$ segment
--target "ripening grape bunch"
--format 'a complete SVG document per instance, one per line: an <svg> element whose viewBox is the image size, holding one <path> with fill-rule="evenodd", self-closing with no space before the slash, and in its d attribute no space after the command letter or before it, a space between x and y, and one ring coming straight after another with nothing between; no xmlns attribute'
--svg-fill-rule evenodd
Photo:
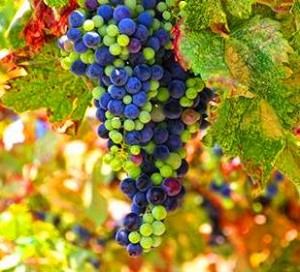
<svg viewBox="0 0 300 272"><path fill-rule="evenodd" d="M184 70L176 60L172 47L171 31L176 22L173 12L177 7L177 1L141 0L92 0L83 2L80 8L72 12L69 17L69 27L65 35L59 39L58 45L62 52L62 67L79 76L86 76L97 85L93 91L94 103L97 108L96 115L101 123L98 130L99 137L106 139L109 152L104 156L104 161L109 164L114 171L125 171L127 176L120 184L121 191L132 201L131 212L125 216L122 227L116 234L116 241L125 247L131 256L135 257L160 245L162 236L166 230L164 222L168 212L174 211L181 203L186 190L180 182L188 170L185 145L207 122L205 119L208 101L212 99L213 93L209 88L203 88L201 79Z"/></svg>

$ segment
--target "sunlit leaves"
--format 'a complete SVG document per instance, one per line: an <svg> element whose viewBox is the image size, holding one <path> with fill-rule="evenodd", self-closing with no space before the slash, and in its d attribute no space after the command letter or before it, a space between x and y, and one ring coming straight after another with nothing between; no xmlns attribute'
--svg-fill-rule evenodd
<svg viewBox="0 0 300 272"><path fill-rule="evenodd" d="M50 44L44 47L42 51L33 60L29 61L28 72L28 76L22 79L17 79L10 82L12 87L10 91L6 92L1 101L7 106L12 108L19 113L28 110L33 110L45 107L48 109L51 120L55 122L64 120L68 118L76 121L81 120L85 112L86 108L90 103L91 96L82 79L80 78L75 78L69 71L65 71L60 67L58 50L54 44Z"/></svg>
<svg viewBox="0 0 300 272"><path fill-rule="evenodd" d="M282 32L282 28L280 22L272 19L255 16L246 21L232 24L229 35L215 33L195 27L187 20L181 28L183 33L180 45L180 55L184 57L183 62L188 63L193 72L200 75L207 85L218 90L222 102L218 108L218 116L208 137L212 139L224 149L228 154L241 157L250 174L264 185L275 165L280 168L298 184L296 176L292 169L286 167L288 159L292 165L299 155L289 153L281 168L279 155L285 149L293 129L299 125L299 115L300 107L298 102L300 91L299 80L297 80L299 62L295 52ZM293 54L293 65L288 65L291 54ZM246 4L242 0L239 5ZM194 7L190 1L190 9Z"/></svg>
<svg viewBox="0 0 300 272"><path fill-rule="evenodd" d="M252 12L252 6L255 2L255 0L227 0L226 3L226 7L230 13L234 16L241 18L249 18Z"/></svg>
<svg viewBox="0 0 300 272"><path fill-rule="evenodd" d="M223 26L227 29L227 22L226 15L222 7L222 1L218 0L213 1L209 0L188 0L186 7L184 10L186 15L185 22L188 27L194 30L198 30L205 29L209 27L214 27Z"/></svg>
<svg viewBox="0 0 300 272"><path fill-rule="evenodd" d="M43 0L47 6L48 5L50 7L61 7L67 4L68 2L68 0Z"/></svg>
<svg viewBox="0 0 300 272"><path fill-rule="evenodd" d="M4 0L0 5L0 49L13 49L18 48L24 45L23 39L20 35L28 18L29 18L28 13L25 12L29 10L29 3L24 0Z"/></svg>

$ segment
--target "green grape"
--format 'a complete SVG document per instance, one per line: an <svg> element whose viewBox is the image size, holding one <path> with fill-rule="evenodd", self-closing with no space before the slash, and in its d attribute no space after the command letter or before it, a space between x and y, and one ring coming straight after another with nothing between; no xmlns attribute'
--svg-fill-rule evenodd
<svg viewBox="0 0 300 272"><path fill-rule="evenodd" d="M167 210L161 205L157 205L159 206L154 206L152 210L152 214L155 219L158 220L162 220L166 218L167 214Z"/></svg>
<svg viewBox="0 0 300 272"><path fill-rule="evenodd" d="M114 37L119 34L119 30L117 26L113 24L109 24L111 25L108 25L106 31L109 36Z"/></svg>
<svg viewBox="0 0 300 272"><path fill-rule="evenodd" d="M119 151L119 147L115 145L114 145L110 148L110 152L113 153L118 153Z"/></svg>
<svg viewBox="0 0 300 272"><path fill-rule="evenodd" d="M100 16L98 15L94 15L92 19L94 23L94 26L97 28L101 27L104 23L104 19Z"/></svg>
<svg viewBox="0 0 300 272"><path fill-rule="evenodd" d="M177 170L181 165L181 156L179 154L175 153L170 153L168 158L165 161L166 163L174 169Z"/></svg>
<svg viewBox="0 0 300 272"><path fill-rule="evenodd" d="M117 144L120 144L123 140L123 135L119 132L115 130L113 130L109 132L109 136L112 141Z"/></svg>
<svg viewBox="0 0 300 272"><path fill-rule="evenodd" d="M161 25L160 21L156 18L154 18L152 26L152 28L154 31L159 29Z"/></svg>
<svg viewBox="0 0 300 272"><path fill-rule="evenodd" d="M95 87L92 91L92 95L94 99L99 100L99 99L101 96L101 95L105 93L105 89L103 87L99 86Z"/></svg>
<svg viewBox="0 0 300 272"><path fill-rule="evenodd" d="M159 12L163 12L167 10L167 6L165 2L159 2L156 7Z"/></svg>
<svg viewBox="0 0 300 272"><path fill-rule="evenodd" d="M187 78L186 84L188 88L194 87L196 85L197 81L196 82L195 78L189 78L188 80Z"/></svg>
<svg viewBox="0 0 300 272"><path fill-rule="evenodd" d="M144 10L144 9L143 5L138 4L137 6L136 4L136 13L139 14L143 12Z"/></svg>
<svg viewBox="0 0 300 272"><path fill-rule="evenodd" d="M110 165L113 171L120 171L122 168L122 161L118 158L114 158L110 163Z"/></svg>
<svg viewBox="0 0 300 272"><path fill-rule="evenodd" d="M146 237L150 236L153 232L152 225L148 223L145 223L141 225L139 231L140 232L142 236Z"/></svg>
<svg viewBox="0 0 300 272"><path fill-rule="evenodd" d="M158 81L154 80L150 80L149 85L150 83L150 89L151 91L158 90L159 86L160 85Z"/></svg>
<svg viewBox="0 0 300 272"><path fill-rule="evenodd" d="M172 19L170 18L172 17L170 12L168 11L164 11L162 15L163 18L168 21L168 20Z"/></svg>
<svg viewBox="0 0 300 272"><path fill-rule="evenodd" d="M106 129L109 131L113 130L113 128L111 120L106 120L104 123Z"/></svg>
<svg viewBox="0 0 300 272"><path fill-rule="evenodd" d="M188 127L189 132L193 134L198 132L200 128L200 126L199 122L197 122L193 124L188 126L187 129Z"/></svg>
<svg viewBox="0 0 300 272"><path fill-rule="evenodd" d="M122 49L121 48L119 44L115 43L115 44L110 45L109 49L110 53L114 56L116 56L120 54Z"/></svg>
<svg viewBox="0 0 300 272"><path fill-rule="evenodd" d="M111 112L107 111L106 110L105 115L107 119L111 119L115 117Z"/></svg>
<svg viewBox="0 0 300 272"><path fill-rule="evenodd" d="M194 88L192 87L190 88L188 88L185 93L186 97L189 99L195 99L197 97L198 93L198 89L194 87Z"/></svg>
<svg viewBox="0 0 300 272"><path fill-rule="evenodd" d="M152 247L153 241L151 237L142 237L140 241L140 244L143 249L150 249Z"/></svg>
<svg viewBox="0 0 300 272"><path fill-rule="evenodd" d="M173 171L172 167L168 165L164 165L161 169L160 167L160 174L165 178L169 177L173 175Z"/></svg>
<svg viewBox="0 0 300 272"><path fill-rule="evenodd" d="M135 128L135 122L133 120L127 119L124 121L124 129L127 131L133 131Z"/></svg>
<svg viewBox="0 0 300 272"><path fill-rule="evenodd" d="M173 27L172 23L168 22L164 23L164 29L169 32L171 31ZM165 45L165 48L170 49L172 49L172 44L170 43L171 44L168 43L166 47Z"/></svg>
<svg viewBox="0 0 300 272"><path fill-rule="evenodd" d="M113 63L114 66L117 67L124 67L125 63L123 60L118 58L119 59L116 59Z"/></svg>
<svg viewBox="0 0 300 272"><path fill-rule="evenodd" d="M141 111L139 115L139 120L144 124L146 124L150 122L151 118L151 114L149 112L145 111Z"/></svg>
<svg viewBox="0 0 300 272"><path fill-rule="evenodd" d="M153 216L151 213L145 213L143 216L143 222L147 223L151 223L150 224L154 221Z"/></svg>
<svg viewBox="0 0 300 272"><path fill-rule="evenodd" d="M80 54L74 51L70 53L69 57L71 61L74 61L78 59L79 57L80 59Z"/></svg>
<svg viewBox="0 0 300 272"><path fill-rule="evenodd" d="M177 151L178 153L181 157L183 159L187 157L187 150L184 148L182 148Z"/></svg>
<svg viewBox="0 0 300 272"><path fill-rule="evenodd" d="M98 29L98 33L103 37L105 37L105 36L107 33L107 27L108 26L104 25L102 26Z"/></svg>
<svg viewBox="0 0 300 272"><path fill-rule="evenodd" d="M125 95L123 98L123 103L127 105L131 103L132 101L132 97L129 95ZM130 121L132 121L131 119Z"/></svg>
<svg viewBox="0 0 300 272"><path fill-rule="evenodd" d="M133 73L133 71L131 67L129 66L125 66L125 68L124 68L126 71L129 77L131 77Z"/></svg>
<svg viewBox="0 0 300 272"><path fill-rule="evenodd" d="M145 151L149 154L152 154L154 150L155 146L156 145L152 142L148 143L147 145L143 147Z"/></svg>
<svg viewBox="0 0 300 272"><path fill-rule="evenodd" d="M154 235L161 236L166 230L165 224L163 222L159 221L155 221L152 223L153 233Z"/></svg>
<svg viewBox="0 0 300 272"><path fill-rule="evenodd" d="M192 137L190 132L186 130L182 132L181 136L180 136L183 143L186 143L191 140Z"/></svg>
<svg viewBox="0 0 300 272"><path fill-rule="evenodd" d="M135 146L131 146L130 149L130 153L134 155L139 155L141 150L141 147L137 145L133 145Z"/></svg>
<svg viewBox="0 0 300 272"><path fill-rule="evenodd" d="M138 120L133 121L135 122L135 129L138 131L142 130L144 128L144 124L140 121Z"/></svg>
<svg viewBox="0 0 300 272"><path fill-rule="evenodd" d="M89 19L88 19L84 21L83 26L83 30L87 32L90 31L92 31L95 27L94 21Z"/></svg>
<svg viewBox="0 0 300 272"><path fill-rule="evenodd" d="M157 99L162 102L166 102L169 98L170 94L169 96L169 92L167 88L159 88L158 92Z"/></svg>
<svg viewBox="0 0 300 272"><path fill-rule="evenodd" d="M155 162L155 166L158 168L160 168L164 166L165 165L163 161L161 160L156 160Z"/></svg>
<svg viewBox="0 0 300 272"><path fill-rule="evenodd" d="M103 44L107 46L111 46L111 45L115 44L115 38L108 35L105 35L103 38Z"/></svg>
<svg viewBox="0 0 300 272"><path fill-rule="evenodd" d="M130 233L128 237L129 241L134 244L138 244L136 243L140 242L141 238L141 236L139 232L135 231L134 231Z"/></svg>
<svg viewBox="0 0 300 272"><path fill-rule="evenodd" d="M118 117L114 117L111 121L112 127L115 129L120 129L122 124L120 118Z"/></svg>
<svg viewBox="0 0 300 272"><path fill-rule="evenodd" d="M124 4L132 10L134 10L136 8L137 2L136 0L125 0L124 3Z"/></svg>
<svg viewBox="0 0 300 272"><path fill-rule="evenodd" d="M151 175L151 179L154 185L160 185L162 183L163 179L163 177L158 173L154 173Z"/></svg>
<svg viewBox="0 0 300 272"><path fill-rule="evenodd" d="M142 111L151 112L152 108L152 103L148 101L147 103L146 101L146 103L143 107L142 109L144 110ZM151 119L151 114L150 117Z"/></svg>
<svg viewBox="0 0 300 272"><path fill-rule="evenodd" d="M118 36L117 41L120 46L124 47L128 45L130 41L129 37L127 35L123 34L122 34Z"/></svg>
<svg viewBox="0 0 300 272"><path fill-rule="evenodd" d="M105 67L104 72L106 76L110 76L113 70L115 69L114 66L110 65Z"/></svg>
<svg viewBox="0 0 300 272"><path fill-rule="evenodd" d="M110 164L110 162L114 159L114 155L109 153L105 154L103 157L103 161L108 164Z"/></svg>
<svg viewBox="0 0 300 272"><path fill-rule="evenodd" d="M143 49L143 54L146 60L150 60L154 58L155 56L155 52L152 48L148 47L147 47Z"/></svg>
<svg viewBox="0 0 300 272"><path fill-rule="evenodd" d="M134 167L128 169L128 175L133 178L137 178L141 173L141 169L135 165L134 166Z"/></svg>

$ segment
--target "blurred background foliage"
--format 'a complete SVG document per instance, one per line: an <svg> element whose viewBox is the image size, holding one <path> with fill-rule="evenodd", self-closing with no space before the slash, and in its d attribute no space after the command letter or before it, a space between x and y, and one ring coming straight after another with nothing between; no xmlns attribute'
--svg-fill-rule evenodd
<svg viewBox="0 0 300 272"><path fill-rule="evenodd" d="M94 117L94 108L89 108L76 137L58 133L49 123L46 111L41 110L17 115L10 110L1 107L0 116L0 170L0 258L0 271L144 271L156 271L160 272L175 271L279 271L300 271L300 243L299 239L300 225L300 208L297 190L278 172L274 173L264 194L256 197L251 195L255 188L244 171L238 158L229 158L223 155L220 148L207 149L201 145L200 139L203 135L198 135L187 147L191 168L184 182L188 192L182 208L170 215L166 221L167 231L161 247L136 259L129 258L124 250L113 239L116 228L120 225L122 217L130 209L127 201L118 189L118 183L123 174L114 174L108 165L103 164L101 159L105 151L105 142L97 137L97 121Z"/></svg>
<svg viewBox="0 0 300 272"><path fill-rule="evenodd" d="M89 107L82 121L85 109L90 103L90 93L81 91L90 85L85 82L77 82L82 88L71 89L74 78L59 68L58 52L49 42L64 33L68 14L77 6L77 1L53 0L0 0L0 99L8 105L14 105L17 110L26 112L18 114L0 105L0 271L33 272L86 272L93 271L116 272L231 272L300 272L300 205L298 192L288 180L278 172L274 172L265 190L261 195L257 195L258 184L252 183L238 158L226 157L218 147L211 149L205 148L201 143L204 131L191 141L187 147L190 170L184 182L188 192L182 207L166 219L167 231L161 246L137 259L129 258L126 251L114 242L115 231L120 226L123 215L129 211L129 204L117 186L123 174L114 174L108 165L102 164L102 156L106 151L104 141L97 137L97 124L94 108ZM245 4L257 2L262 5L256 13L268 16L278 11L277 17L284 17L293 2L288 0L245 1L239 1ZM61 75L66 84L64 89L57 84L57 74ZM293 41L296 46L299 41L298 26ZM49 110L35 110L43 105ZM296 86L298 71L292 83ZM238 1L226 1L235 5ZM295 128L295 136L300 134ZM285 25L287 31L289 23ZM60 107L63 102L65 107Z"/></svg>

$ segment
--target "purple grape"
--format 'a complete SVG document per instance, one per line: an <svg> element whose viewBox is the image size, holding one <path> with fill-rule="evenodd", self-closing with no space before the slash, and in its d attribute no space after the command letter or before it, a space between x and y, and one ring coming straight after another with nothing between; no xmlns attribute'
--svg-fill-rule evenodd
<svg viewBox="0 0 300 272"><path fill-rule="evenodd" d="M99 15L106 21L110 20L112 17L113 13L113 9L110 5L106 4L105 5L101 5L97 10L97 15Z"/></svg>
<svg viewBox="0 0 300 272"><path fill-rule="evenodd" d="M89 48L93 48L97 46L101 41L101 38L98 33L94 32L89 32L85 33L82 39L83 39L83 43Z"/></svg>
<svg viewBox="0 0 300 272"><path fill-rule="evenodd" d="M158 187L153 187L148 190L147 193L147 198L148 202L154 205L158 205L162 204L166 201L167 197L167 195L163 188L156 186Z"/></svg>
<svg viewBox="0 0 300 272"><path fill-rule="evenodd" d="M148 12L143 12L138 16L137 21L138 23L143 25L147 27L149 29L151 26L153 22L153 16Z"/></svg>
<svg viewBox="0 0 300 272"><path fill-rule="evenodd" d="M130 198L134 198L133 197L137 191L137 189L135 185L135 180L131 178L125 178L125 179L121 181L120 186L121 191Z"/></svg>
<svg viewBox="0 0 300 272"><path fill-rule="evenodd" d="M129 44L128 49L130 53L137 53L141 50L142 46L142 45L141 41L135 38L132 38Z"/></svg>
<svg viewBox="0 0 300 272"><path fill-rule="evenodd" d="M134 21L133 20L129 18L124 18L126 19L123 19L119 22L118 27L121 33L130 36L134 33L135 33L136 29L136 25Z"/></svg>
<svg viewBox="0 0 300 272"><path fill-rule="evenodd" d="M110 112L116 116L121 116L123 113L124 109L124 105L122 101L118 100L111 100L108 104L107 108L109 112Z"/></svg>
<svg viewBox="0 0 300 272"><path fill-rule="evenodd" d="M127 92L131 94L135 94L139 92L140 91L142 87L142 83L141 82L138 78L134 77L131 77L126 84L125 89L126 87Z"/></svg>
<svg viewBox="0 0 300 272"><path fill-rule="evenodd" d="M138 206L141 207L146 207L148 203L146 196L146 193L142 192L137 192L133 197L133 203Z"/></svg>
<svg viewBox="0 0 300 272"><path fill-rule="evenodd" d="M123 68L115 68L112 72L110 76L110 79L113 84L117 86L124 86L126 83L128 79L128 75L125 69Z"/></svg>
<svg viewBox="0 0 300 272"><path fill-rule="evenodd" d="M168 196L175 196L179 194L181 190L181 184L178 179L174 178L168 178L164 180L162 184L162 188L164 189Z"/></svg>
<svg viewBox="0 0 300 272"><path fill-rule="evenodd" d="M129 244L126 249L131 257L137 257L141 255L143 251L142 247L138 244Z"/></svg>
<svg viewBox="0 0 300 272"><path fill-rule="evenodd" d="M165 145L157 145L154 149L153 153L153 157L156 159L161 160L167 159L169 155L169 148Z"/></svg>
<svg viewBox="0 0 300 272"><path fill-rule="evenodd" d="M127 7L123 5L119 5L121 6L116 7L113 13L113 17L116 22L120 22L121 20L126 18L130 18L132 14L131 13L130 9Z"/></svg>
<svg viewBox="0 0 300 272"><path fill-rule="evenodd" d="M115 240L121 245L123 246L127 246L129 243L128 237L129 233L127 230L123 229L119 230L118 230L115 236Z"/></svg>
<svg viewBox="0 0 300 272"><path fill-rule="evenodd" d="M72 12L69 17L69 23L71 26L72 27L78 27L82 26L83 22L84 24L85 17L83 13L78 10L76 10Z"/></svg>
<svg viewBox="0 0 300 272"><path fill-rule="evenodd" d="M67 31L67 35L68 39L74 42L75 42L81 39L81 33L80 29L76 28L71 28Z"/></svg>
<svg viewBox="0 0 300 272"><path fill-rule="evenodd" d="M149 176L145 175L147 174L144 174L140 175L136 181L136 185L137 189L143 192L147 191L152 185L152 181Z"/></svg>
<svg viewBox="0 0 300 272"><path fill-rule="evenodd" d="M132 213L127 214L124 219L123 222L123 224L126 230L132 231L137 230L140 226L142 222L142 220L140 216L138 214L134 213L130 212Z"/></svg>
<svg viewBox="0 0 300 272"><path fill-rule="evenodd" d="M135 119L137 118L139 114L139 110L137 106L133 104L128 104L130 105L126 105L124 110L124 114L127 119Z"/></svg>
<svg viewBox="0 0 300 272"><path fill-rule="evenodd" d="M139 145L140 143L140 133L137 131L133 131L131 132L127 132L125 135L125 143L129 145Z"/></svg>
<svg viewBox="0 0 300 272"><path fill-rule="evenodd" d="M84 75L86 73L87 65L80 60L76 60L72 63L71 67L71 71L76 75Z"/></svg>

